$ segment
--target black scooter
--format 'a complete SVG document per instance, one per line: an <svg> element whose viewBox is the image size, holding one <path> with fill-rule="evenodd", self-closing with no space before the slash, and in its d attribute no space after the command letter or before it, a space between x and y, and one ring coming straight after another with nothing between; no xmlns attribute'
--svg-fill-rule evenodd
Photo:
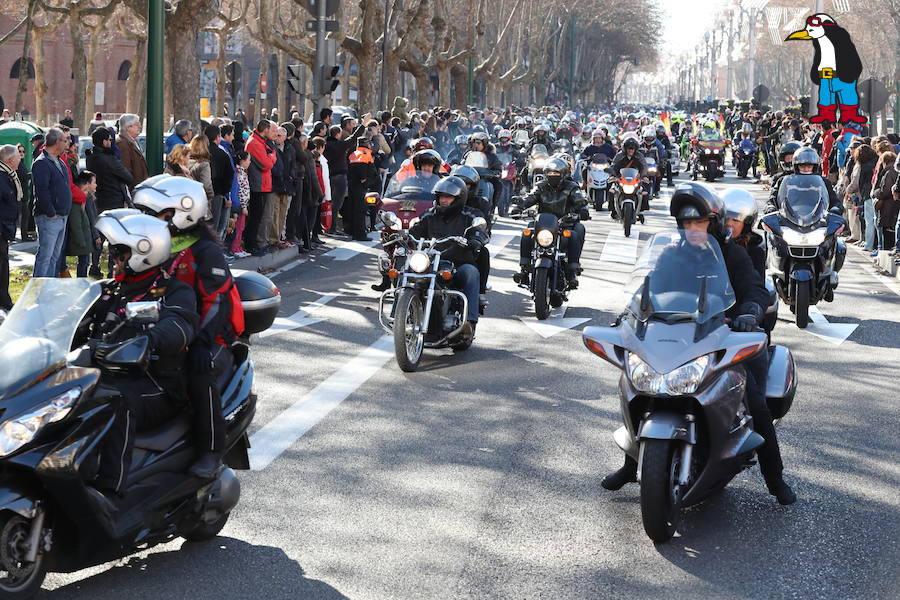
<svg viewBox="0 0 900 600"><path fill-rule="evenodd" d="M256 397L252 390L254 370L246 337L232 347L235 367L219 381L227 430L225 462L211 482L187 474L198 453L191 443L192 418L184 413L156 429L138 433L124 492L113 510L90 485L98 470L100 456L122 395L114 384L119 377L131 377L146 370L151 359L145 337L133 338L109 348L101 358L89 342L74 348L86 329L86 316L102 293L102 284L84 279L33 279L0 329L0 411L0 598L28 599L37 593L48 571L71 572L107 562L179 536L194 542L213 538L223 528L240 497L240 485L233 469L249 469L247 430L255 415ZM281 301L276 287L262 275L250 273L235 280L245 306L246 336L270 327ZM129 303L126 318L132 324L149 327L159 316L158 302Z"/></svg>

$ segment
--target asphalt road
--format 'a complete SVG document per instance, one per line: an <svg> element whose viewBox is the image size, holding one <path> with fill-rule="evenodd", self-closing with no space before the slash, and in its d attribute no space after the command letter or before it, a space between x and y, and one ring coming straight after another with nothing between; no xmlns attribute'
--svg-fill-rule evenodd
<svg viewBox="0 0 900 600"><path fill-rule="evenodd" d="M588 324L608 324L625 304L621 289L639 249L605 213L596 213L588 228L581 288L573 293L558 330L535 328L531 300L509 279L517 264L519 223L504 221L495 229L491 303L468 352L428 351L419 373L405 374L398 369L376 318L376 249L356 246L308 261L276 277L285 299L281 316L300 326L256 341L254 349L260 402L253 435L254 471L241 472L242 499L219 538L203 544L169 543L115 563L69 575L49 575L42 598L86 599L525 598L765 598L894 599L900 597L900 414L896 365L900 340L900 288L863 268L869 259L851 249L834 302L819 305L824 321L808 332L797 329L784 308L773 340L790 347L797 362L799 387L793 410L778 427L787 476L800 498L795 505L781 508L767 492L757 467L740 474L724 492L687 511L676 539L656 546L643 533L636 484L612 494L599 487L601 477L622 463L610 433L620 424L616 386L619 373L583 348L579 331ZM642 246L652 232L672 227L665 188L644 226L637 226ZM715 188L743 185L763 199L762 186L736 180L733 170Z"/></svg>

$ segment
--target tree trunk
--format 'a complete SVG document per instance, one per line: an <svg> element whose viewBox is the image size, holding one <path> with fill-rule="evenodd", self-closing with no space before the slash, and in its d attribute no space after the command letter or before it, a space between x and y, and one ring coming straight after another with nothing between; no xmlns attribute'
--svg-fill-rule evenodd
<svg viewBox="0 0 900 600"><path fill-rule="evenodd" d="M85 74L86 117L88 123L92 118L96 108L95 102L96 74L96 58L99 41L105 22L101 22L98 26L90 29L88 48L86 57Z"/></svg>
<svg viewBox="0 0 900 600"><path fill-rule="evenodd" d="M429 72L423 69L415 73L416 89L416 105L421 110L429 108L433 105L432 99L431 88L432 84L430 79Z"/></svg>
<svg viewBox="0 0 900 600"><path fill-rule="evenodd" d="M342 67L343 75L343 79L341 87L341 105L348 106L351 104L350 93L352 57L351 53L345 53L344 59L344 63Z"/></svg>
<svg viewBox="0 0 900 600"><path fill-rule="evenodd" d="M142 100L144 96L144 80L146 53L146 39L136 39L134 52L132 58L132 67L129 74L126 86L126 111L133 114L144 115L145 111L143 108Z"/></svg>
<svg viewBox="0 0 900 600"><path fill-rule="evenodd" d="M367 112L374 112L377 99L375 95L376 72L377 64L376 56L373 48L365 48L356 56L358 64L358 110L359 114L363 114Z"/></svg>
<svg viewBox="0 0 900 600"><path fill-rule="evenodd" d="M385 108L391 106L395 97L399 96L400 82L400 77L399 58L395 52L388 50L386 57L387 61L383 66L383 77L385 77L385 93L384 100ZM420 108L423 106L421 102L417 102Z"/></svg>
<svg viewBox="0 0 900 600"><path fill-rule="evenodd" d="M467 93L468 76L467 71L464 67L458 66L451 67L451 74L455 88L455 95L452 107L457 109L465 107L467 103Z"/></svg>
<svg viewBox="0 0 900 600"><path fill-rule="evenodd" d="M227 30L223 28L217 32L217 64L216 97L215 114L218 116L223 116L226 90L226 60Z"/></svg>
<svg viewBox="0 0 900 600"><path fill-rule="evenodd" d="M73 13L69 15L69 32L72 44L73 55L71 64L74 77L73 119L75 128L82 132L86 132L85 124L91 120L87 116L86 99L86 55L83 34L84 29L81 23L80 13L73 9Z"/></svg>
<svg viewBox="0 0 900 600"><path fill-rule="evenodd" d="M206 0L180 0L175 11L167 13L165 25L166 45L166 79L175 119L190 119L194 124L199 123L200 59L198 39L201 29L215 16L219 3Z"/></svg>
<svg viewBox="0 0 900 600"><path fill-rule="evenodd" d="M23 50L20 59L19 79L16 92L14 107L14 113L21 113L23 109L24 96L27 90L28 74L28 61L29 53L31 48L34 25L33 20L35 10L37 6L37 0L29 0L23 46Z"/></svg>
<svg viewBox="0 0 900 600"><path fill-rule="evenodd" d="M46 100L48 87L45 79L44 72L43 32L36 30L33 33L35 80L34 90L35 98L35 122L39 124L51 125L47 122L46 105Z"/></svg>
<svg viewBox="0 0 900 600"><path fill-rule="evenodd" d="M452 102L451 97L451 70L449 65L438 67L438 101L438 105L445 107L450 107Z"/></svg>

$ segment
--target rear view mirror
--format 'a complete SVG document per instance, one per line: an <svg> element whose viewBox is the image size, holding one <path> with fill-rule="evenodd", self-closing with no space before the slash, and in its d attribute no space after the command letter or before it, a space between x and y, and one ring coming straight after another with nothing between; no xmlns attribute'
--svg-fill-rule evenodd
<svg viewBox="0 0 900 600"><path fill-rule="evenodd" d="M402 229L402 223L399 217L395 213L387 211L381 211L379 214L379 219L387 228L392 229Z"/></svg>
<svg viewBox="0 0 900 600"><path fill-rule="evenodd" d="M486 231L487 227L487 221L482 217L477 217L473 219L472 224L469 229L476 229L482 231Z"/></svg>
<svg viewBox="0 0 900 600"><path fill-rule="evenodd" d="M157 301L147 301L145 302L131 302L126 304L126 318L129 322L137 324L149 324L159 322L160 303Z"/></svg>

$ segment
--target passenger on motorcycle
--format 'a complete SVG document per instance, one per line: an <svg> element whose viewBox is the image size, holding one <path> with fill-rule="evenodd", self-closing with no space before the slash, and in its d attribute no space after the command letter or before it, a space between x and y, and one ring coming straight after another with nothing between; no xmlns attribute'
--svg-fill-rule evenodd
<svg viewBox="0 0 900 600"><path fill-rule="evenodd" d="M490 201L479 194L479 186L480 176L475 168L464 165L456 165L451 171L450 175L458 177L466 184L467 190L465 206L479 216L486 219L490 224L491 216L491 206ZM476 265L480 274L480 302L482 306L487 306L487 301L485 295L490 269L490 253L485 251L478 254L476 258Z"/></svg>
<svg viewBox="0 0 900 600"><path fill-rule="evenodd" d="M456 269L452 284L464 293L467 299L468 309L467 322L462 333L467 337L473 336L479 315L479 291L480 279L477 267L477 257L488 241L487 234L477 229L469 229L477 215L473 210L465 206L467 190L466 185L459 177L450 176L439 181L433 191L435 198L435 206L423 214L420 220L410 228L409 234L417 238L443 238L453 236L466 236L467 246L448 244L442 255L442 259L452 261Z"/></svg>
<svg viewBox="0 0 900 600"><path fill-rule="evenodd" d="M580 156L581 160L590 160L593 155L600 154L605 154L608 160L612 160L616 154L614 149L610 143L605 138L602 131L599 129L594 131L591 137L591 144L585 147Z"/></svg>
<svg viewBox="0 0 900 600"><path fill-rule="evenodd" d="M172 237L172 256L164 267L168 275L188 285L195 292L200 322L188 353L191 376L187 382L189 399L194 412L196 445L201 454L189 471L201 479L212 478L219 466L225 449L225 426L217 380L233 367L233 357L230 347L244 331L244 319L242 305L220 241L207 223L207 199L202 186L197 182L179 177L160 175L146 181L135 189L134 203L137 208L168 223Z"/></svg>
<svg viewBox="0 0 900 600"><path fill-rule="evenodd" d="M464 155L469 150L469 144L468 135L458 135L455 139L456 146L454 148L449 154L447 162L452 165L461 163Z"/></svg>
<svg viewBox="0 0 900 600"><path fill-rule="evenodd" d="M677 186L670 204L671 215L675 217L679 228L685 231L685 243L699 246L708 242L709 236L713 236L720 245L736 301L726 314L731 320L732 330L747 332L755 330L761 323L768 297L764 282L745 249L727 237L724 202L710 188L700 183L690 183ZM772 416L766 401L766 385L768 370L768 351L763 352L746 362L747 387L746 398L755 431L765 440L757 450L760 467L770 494L776 497L780 504L792 504L797 498L782 476L783 466ZM637 462L627 455L623 467L603 479L600 485L609 490L617 490L627 483L636 481ZM665 269L665 253L660 257L656 268Z"/></svg>
<svg viewBox="0 0 900 600"><path fill-rule="evenodd" d="M440 178L439 173L443 165L443 161L440 155L434 150L427 149L416 152L411 159L412 175L402 180L404 187L414 187L420 189L430 190L437 182Z"/></svg>
<svg viewBox="0 0 900 600"><path fill-rule="evenodd" d="M94 346L95 357L104 357L122 343L138 337L146 337L151 358L146 376L118 378L114 385L123 396L102 450L99 472L94 484L97 498L110 514L116 510L114 496L122 491L127 481L136 432L156 427L178 414L186 406L188 373L185 363L188 346L192 343L199 320L195 295L189 286L169 276L161 266L169 259L172 241L165 223L132 210L126 209L101 213L95 228L108 240L114 278L90 313L90 338L99 340L106 335L112 336ZM125 309L128 302L160 301L159 320L149 329L125 321Z"/></svg>
<svg viewBox="0 0 900 600"><path fill-rule="evenodd" d="M520 199L510 214L521 214L523 209L537 205L537 213L549 213L561 218L571 214L580 214L587 205L587 201L577 184L568 177L568 165L564 160L554 157L549 159L544 168L546 179L537 184L525 197ZM575 289L578 283L577 278L581 271L580 260L586 232L583 223L577 222L572 225L571 234L567 239L566 249L571 288ZM520 242L520 262L521 272L519 278L519 284L527 284L529 280L529 272L532 267L531 256L534 245L534 239L522 235ZM526 227L533 228L532 222Z"/></svg>

